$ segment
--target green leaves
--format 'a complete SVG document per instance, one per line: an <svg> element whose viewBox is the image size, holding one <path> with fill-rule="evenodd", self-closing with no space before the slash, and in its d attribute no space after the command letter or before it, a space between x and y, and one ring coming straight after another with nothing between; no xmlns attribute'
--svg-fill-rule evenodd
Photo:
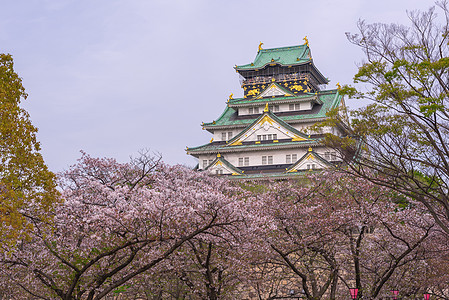
<svg viewBox="0 0 449 300"><path fill-rule="evenodd" d="M449 177L449 60L448 34L449 20L437 17L434 7L425 12L414 12L409 14L410 26L376 23L368 24L363 21L358 22L359 34L347 34L349 41L360 48L365 54L365 60L354 77L355 86L347 87L342 93L352 98L363 98L373 101L370 105L350 112L350 126L352 131L345 137L330 136L325 139L326 145L335 149L348 144L348 140L362 139L365 147L363 154L353 161L349 161L349 172L395 190L425 204L442 230L449 234L449 196L447 184ZM337 124L342 121L338 113L330 112L325 124ZM444 16L449 14L448 1L436 2ZM400 207L406 207L407 203L398 203Z"/></svg>

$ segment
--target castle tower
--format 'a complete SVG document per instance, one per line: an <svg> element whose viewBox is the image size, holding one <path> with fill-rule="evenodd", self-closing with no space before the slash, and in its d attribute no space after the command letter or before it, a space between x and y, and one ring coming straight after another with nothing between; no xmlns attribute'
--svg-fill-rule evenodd
<svg viewBox="0 0 449 300"><path fill-rule="evenodd" d="M262 49L261 43L256 57L252 63L234 67L240 76L243 98L229 98L225 110L219 118L209 123L203 123L202 127L214 136L206 145L186 148L187 153L199 159L198 169L210 171L215 174L231 176L233 178L287 178L308 170L322 169L339 162L336 153L320 144L324 132L330 132L342 136L348 130L344 122L333 128L324 128L321 133L306 134L308 127L325 119L328 110L344 106L344 100L337 89L329 90L322 89L329 82L314 65L306 37L306 43L302 45L269 49Z"/></svg>

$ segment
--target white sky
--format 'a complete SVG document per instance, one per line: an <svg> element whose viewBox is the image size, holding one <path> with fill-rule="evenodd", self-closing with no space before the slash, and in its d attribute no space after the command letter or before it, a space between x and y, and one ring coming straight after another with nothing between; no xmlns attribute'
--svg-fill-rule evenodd
<svg viewBox="0 0 449 300"><path fill-rule="evenodd" d="M268 48L303 44L303 37L307 35L315 64L331 81L327 88L335 88L336 83L350 83L358 62L363 58L360 51L346 40L345 32L356 32L356 21L361 18L369 22L401 23L408 24L406 10L427 10L434 2L427 0L295 0L225 0L121 0L0 0L0 52L13 54L16 70L22 78L29 97L24 104L33 122L39 129L38 138L41 142L45 159L51 170L60 171L75 163L81 149L94 156L116 158L120 161L126 161L140 149L147 148L162 153L164 161L173 164L178 163L195 166L195 159L185 154L185 146L197 146L208 142L212 136L206 131L202 131L199 124L217 119L224 109L229 94L240 97L242 92L233 66L253 62L260 41ZM358 105L357 100L346 100L350 108Z"/></svg>

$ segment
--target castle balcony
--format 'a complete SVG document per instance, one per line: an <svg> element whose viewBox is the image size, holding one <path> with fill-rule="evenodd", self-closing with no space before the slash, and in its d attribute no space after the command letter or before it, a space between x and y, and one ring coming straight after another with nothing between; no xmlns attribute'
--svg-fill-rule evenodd
<svg viewBox="0 0 449 300"><path fill-rule="evenodd" d="M245 79L244 77L240 76L240 82L241 86L246 85L264 84L268 84L274 81L278 83L282 82L298 80L305 80L309 82L316 90L320 90L322 85L317 82L314 77L307 73L293 73L289 74L279 74L268 76L257 76Z"/></svg>

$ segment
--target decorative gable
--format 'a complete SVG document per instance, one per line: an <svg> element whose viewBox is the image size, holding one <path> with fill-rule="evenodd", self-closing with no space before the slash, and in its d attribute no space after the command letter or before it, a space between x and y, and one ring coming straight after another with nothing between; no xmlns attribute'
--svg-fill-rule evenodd
<svg viewBox="0 0 449 300"><path fill-rule="evenodd" d="M312 140L286 123L278 118L274 115L268 111L268 107L266 107L264 113L242 132L228 142L227 146L233 146L240 145L244 142L258 142L262 140L274 140L291 139L291 141L301 141ZM263 136L269 136L272 138L258 138Z"/></svg>
<svg viewBox="0 0 449 300"><path fill-rule="evenodd" d="M289 168L288 168L286 172L288 173L306 170L323 169L324 169L330 166L330 164L317 153L312 150L312 148L309 148L308 152Z"/></svg>
<svg viewBox="0 0 449 300"><path fill-rule="evenodd" d="M275 83L271 83L260 95L255 98L257 99L269 97L282 96L291 96L295 95L291 93L282 88L278 85Z"/></svg>
<svg viewBox="0 0 449 300"><path fill-rule="evenodd" d="M213 174L226 175L240 175L244 173L239 169L234 166L226 160L218 153L216 158L205 170L212 172Z"/></svg>

